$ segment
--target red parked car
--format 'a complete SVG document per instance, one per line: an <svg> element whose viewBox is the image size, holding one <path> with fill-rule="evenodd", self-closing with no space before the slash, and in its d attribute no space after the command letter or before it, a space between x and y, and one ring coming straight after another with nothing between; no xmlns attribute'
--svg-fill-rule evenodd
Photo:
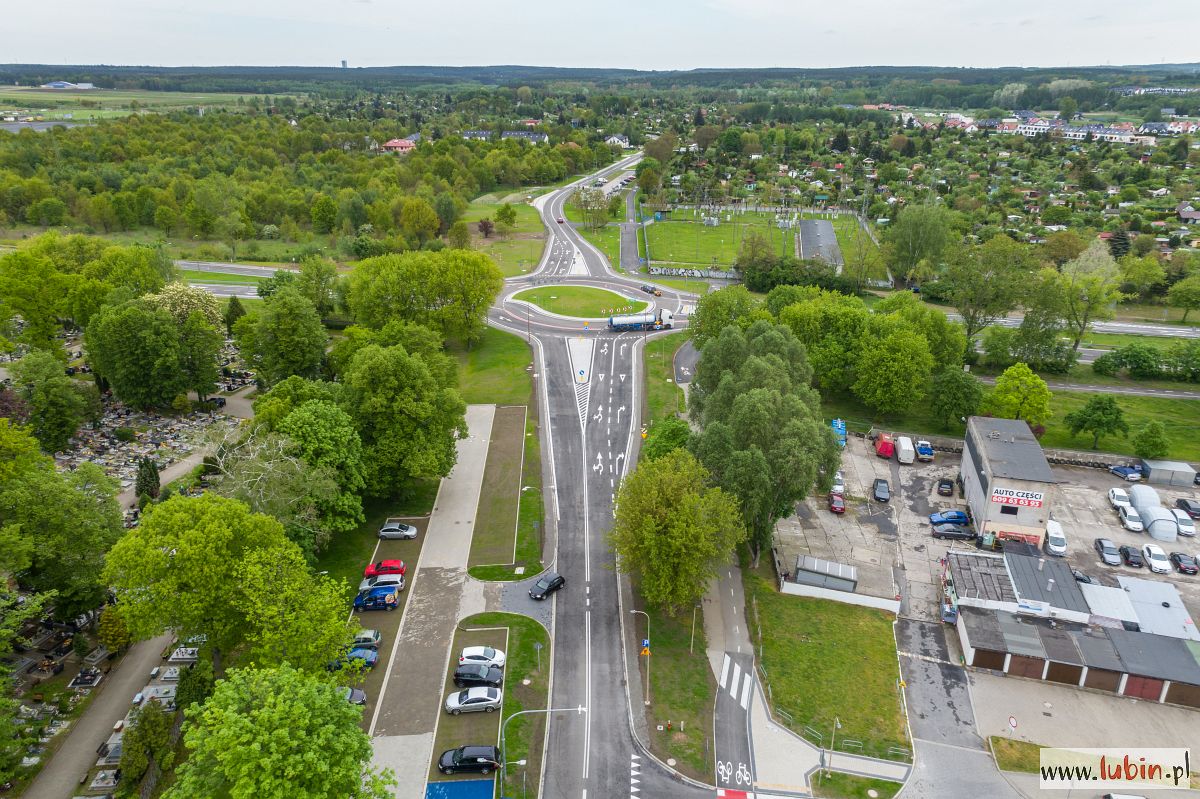
<svg viewBox="0 0 1200 799"><path fill-rule="evenodd" d="M835 494L831 494L829 497L829 507L830 511L836 514L840 514L845 512L845 502L842 496Z"/></svg>
<svg viewBox="0 0 1200 799"><path fill-rule="evenodd" d="M406 564L401 560L384 560L367 566L364 571L364 577L369 577L394 574L404 575L406 572Z"/></svg>

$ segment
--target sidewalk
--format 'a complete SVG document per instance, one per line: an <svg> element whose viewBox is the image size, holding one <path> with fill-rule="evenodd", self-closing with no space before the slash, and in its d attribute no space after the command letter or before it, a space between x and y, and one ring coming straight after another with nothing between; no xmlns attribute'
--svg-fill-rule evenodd
<svg viewBox="0 0 1200 799"><path fill-rule="evenodd" d="M399 799L422 799L425 795L426 782L441 703L449 651L459 618L485 610L484 593L468 579L467 564L495 410L494 405L472 405L467 408L468 437L458 442L458 461L450 475L443 479L426 531L420 557L410 573L410 593L370 729L374 749L373 766L393 769L399 781L393 795Z"/></svg>
<svg viewBox="0 0 1200 799"><path fill-rule="evenodd" d="M23 795L25 799L69 799L80 791L80 781L96 763L98 749L111 735L114 725L130 711L132 698L147 682L151 669L160 663L163 650L168 646L172 636L166 635L134 644L100 685L97 695L82 716L72 725L62 746L50 759Z"/></svg>

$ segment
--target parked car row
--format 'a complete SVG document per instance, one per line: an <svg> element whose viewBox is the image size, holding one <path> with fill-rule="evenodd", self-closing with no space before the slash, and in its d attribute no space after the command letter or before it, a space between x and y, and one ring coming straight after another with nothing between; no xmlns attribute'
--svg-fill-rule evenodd
<svg viewBox="0 0 1200 799"><path fill-rule="evenodd" d="M1158 544L1148 543L1139 548L1135 546L1127 545L1118 546L1108 538L1095 538L1094 545L1102 563L1111 566L1129 566L1135 568L1147 567L1152 573L1167 574L1172 571L1172 567L1181 574L1196 575L1200 570L1200 554L1192 555L1177 550L1167 554Z"/></svg>
<svg viewBox="0 0 1200 799"><path fill-rule="evenodd" d="M501 709L503 704L503 669L507 660L505 652L490 646L468 646L461 650L453 677L454 684L459 689L450 693L444 701L444 710L451 715L476 712L490 713ZM465 745L442 752L438 759L438 770L444 774L467 773L488 774L500 767L502 760L499 748L488 745Z"/></svg>

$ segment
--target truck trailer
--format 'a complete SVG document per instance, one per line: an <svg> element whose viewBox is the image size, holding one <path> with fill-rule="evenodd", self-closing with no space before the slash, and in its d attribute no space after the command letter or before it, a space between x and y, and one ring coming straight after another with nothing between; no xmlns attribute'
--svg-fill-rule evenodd
<svg viewBox="0 0 1200 799"><path fill-rule="evenodd" d="M649 312L638 314L615 316L610 317L608 323L609 329L615 331L628 331L659 330L673 327L673 313L665 309L660 309L656 312Z"/></svg>

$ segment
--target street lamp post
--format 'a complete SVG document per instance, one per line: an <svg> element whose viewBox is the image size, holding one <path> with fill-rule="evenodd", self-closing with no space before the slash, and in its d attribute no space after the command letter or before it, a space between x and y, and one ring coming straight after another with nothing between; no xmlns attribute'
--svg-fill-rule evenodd
<svg viewBox="0 0 1200 799"><path fill-rule="evenodd" d="M505 738L507 725L514 717L533 714L547 714L559 712L576 712L580 715L588 710L581 705L574 708L558 708L536 709L519 711L507 717L502 725L500 742L501 758L501 770L500 783L501 795L503 796L506 774L507 759L506 755ZM519 761L519 764L525 761Z"/></svg>
<svg viewBox="0 0 1200 799"><path fill-rule="evenodd" d="M644 702L648 707L650 704L650 662L649 655L647 655L646 682L646 689ZM644 611L632 609L630 614L640 614L646 617L646 640L650 641L650 616Z"/></svg>

